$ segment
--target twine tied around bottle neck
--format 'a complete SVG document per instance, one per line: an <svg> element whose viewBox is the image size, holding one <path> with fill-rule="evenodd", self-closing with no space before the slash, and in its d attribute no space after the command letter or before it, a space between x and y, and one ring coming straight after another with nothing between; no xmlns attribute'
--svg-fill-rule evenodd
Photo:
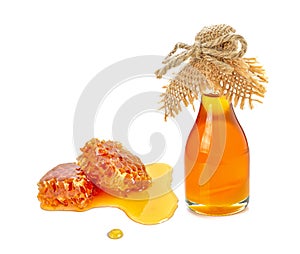
<svg viewBox="0 0 300 254"><path fill-rule="evenodd" d="M247 42L242 36L237 34L233 34L235 31L232 27L228 26L222 24L217 26L203 28L195 37L195 41L193 45L189 45L181 42L176 44L174 48L167 56L162 63L166 65L155 72L157 78L161 78L170 69L178 66L187 60L192 57L199 59L204 56L210 56L212 62L216 65L222 70L228 73L233 71L233 67L223 61L223 59L233 59L243 57L247 50ZM184 49L186 50L178 54L174 55L178 49Z"/></svg>
<svg viewBox="0 0 300 254"><path fill-rule="evenodd" d="M227 99L234 102L234 106L240 103L240 108L244 108L245 101L248 100L251 110L253 107L252 101L262 102L252 96L264 97L266 90L262 83L267 81L264 69L257 62L255 58L242 58L247 50L247 42L241 35L235 34L235 29L230 26L223 24L203 28L196 36L194 44L190 45L183 43L177 43L173 49L166 57L163 61L164 66L154 72L159 79L171 69L180 65L188 60L188 64L183 67L170 82L170 84L164 87L166 90L161 96L162 107L165 111L165 119L169 116L173 117L181 111L180 103L183 102L185 106L192 105L194 100L198 99L198 95L203 92L203 87L209 88L217 91ZM178 49L184 50L176 54Z"/></svg>

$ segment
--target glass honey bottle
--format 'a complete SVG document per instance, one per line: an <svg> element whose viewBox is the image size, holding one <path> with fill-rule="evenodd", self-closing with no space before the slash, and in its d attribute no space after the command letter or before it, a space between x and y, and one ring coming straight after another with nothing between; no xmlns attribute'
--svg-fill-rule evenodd
<svg viewBox="0 0 300 254"><path fill-rule="evenodd" d="M198 213L210 215L226 215L236 213L246 209L249 199L249 149L245 135L235 115L231 102L243 109L247 101L250 108L254 107L253 102L260 102L266 92L265 83L269 82L263 67L254 57L244 57L248 46L247 42L243 36L237 33L233 27L225 24L218 24L204 27L195 35L195 42L191 45L179 41L163 61L164 66L155 71L156 77L161 78L171 69L181 65L182 66L167 86L164 86L165 90L161 95L162 108L165 112L165 120L169 117L175 117L181 110L181 103L187 106L191 104L201 96L201 106L195 123L191 131L185 147L185 179L186 201L190 209ZM177 52L180 48L181 52Z"/></svg>
<svg viewBox="0 0 300 254"><path fill-rule="evenodd" d="M202 95L200 109L195 123L187 140L185 151L185 180L186 202L189 208L196 213L210 215L227 215L239 212L246 208L249 200L249 149L245 135L238 121L231 104L224 96L220 96L216 93L207 93Z"/></svg>

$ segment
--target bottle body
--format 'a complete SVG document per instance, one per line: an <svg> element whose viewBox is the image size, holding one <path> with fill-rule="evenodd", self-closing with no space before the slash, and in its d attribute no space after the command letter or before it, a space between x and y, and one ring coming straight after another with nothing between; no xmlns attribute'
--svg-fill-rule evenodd
<svg viewBox="0 0 300 254"><path fill-rule="evenodd" d="M186 201L190 209L198 213L210 215L226 215L236 213L246 208L249 198L249 149L245 135L236 117L231 104L223 97L212 95L202 95L201 106L195 123L188 138L185 150L185 181Z"/></svg>

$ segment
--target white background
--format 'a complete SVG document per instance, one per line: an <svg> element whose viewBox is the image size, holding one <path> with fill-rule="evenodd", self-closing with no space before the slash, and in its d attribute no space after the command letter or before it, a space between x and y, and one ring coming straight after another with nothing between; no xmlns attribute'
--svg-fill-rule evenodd
<svg viewBox="0 0 300 254"><path fill-rule="evenodd" d="M0 1L0 74L1 96L0 100L1 118L0 144L1 154L1 209L0 226L1 236L0 253L118 253L150 253L163 252L236 253L300 253L299 238L300 219L299 214L299 141L299 86L299 12L295 1L288 0L284 1L155 1L52 1ZM263 105L257 105L254 110L235 111L247 135L251 152L251 197L249 209L245 212L232 216L222 217L197 216L189 212L184 203L183 184L175 190L179 200L179 207L171 220L158 225L146 226L135 223L118 210L109 208L96 209L83 213L61 212L44 212L39 207L36 183L45 172L59 163L73 161L76 155L73 143L73 118L77 102L87 83L102 69L125 58L141 55L166 55L177 41L192 43L194 36L203 26L220 23L230 24L247 39L249 45L247 56L257 57L267 71L269 78L268 91ZM123 229L125 235L122 239L114 241L107 238L106 233L114 227ZM177 145L175 139L166 149L173 149ZM118 103L111 99L112 107L118 107ZM130 135L131 143L135 143L134 136ZM101 138L101 130L97 130L97 136ZM153 78L153 85L160 84ZM146 147L149 141L144 137ZM135 149L144 149L136 145Z"/></svg>

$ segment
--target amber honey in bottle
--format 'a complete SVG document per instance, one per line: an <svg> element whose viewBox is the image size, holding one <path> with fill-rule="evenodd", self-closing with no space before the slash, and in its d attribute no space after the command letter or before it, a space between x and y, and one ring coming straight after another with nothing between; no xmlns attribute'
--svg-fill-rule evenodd
<svg viewBox="0 0 300 254"><path fill-rule="evenodd" d="M247 141L244 133L237 119L232 106L223 96L219 96L215 94L202 95L200 109L195 123L188 138L185 150L185 181L186 201L189 208L197 213L209 215L227 215L236 213L245 209L249 200L249 151Z"/></svg>

